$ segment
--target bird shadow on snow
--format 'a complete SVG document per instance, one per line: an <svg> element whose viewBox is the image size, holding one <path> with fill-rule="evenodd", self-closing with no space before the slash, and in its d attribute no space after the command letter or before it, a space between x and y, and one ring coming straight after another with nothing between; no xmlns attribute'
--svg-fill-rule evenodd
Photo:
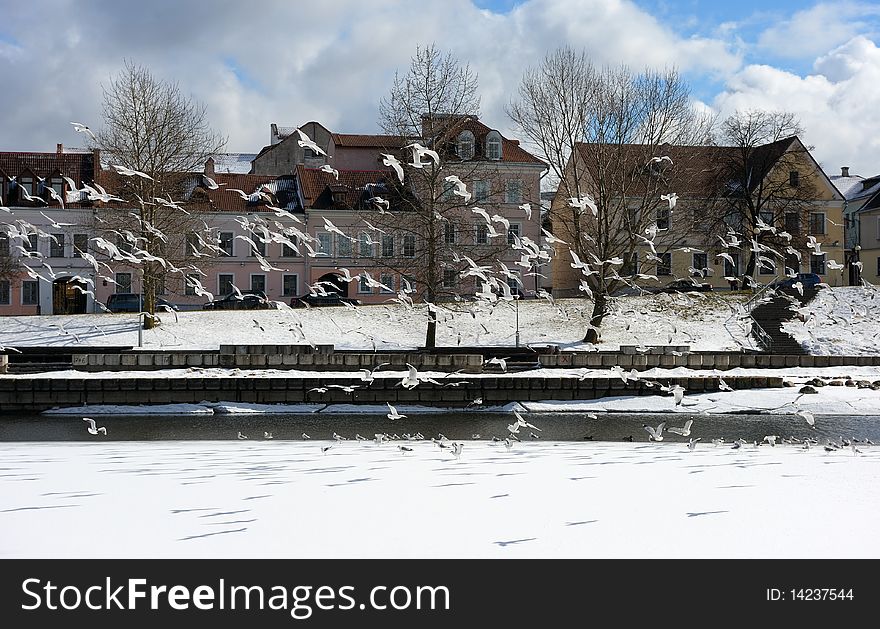
<svg viewBox="0 0 880 629"><path fill-rule="evenodd" d="M496 541L492 543L501 547L505 547L511 545L537 540L537 538L525 538L521 539L507 541Z"/></svg>

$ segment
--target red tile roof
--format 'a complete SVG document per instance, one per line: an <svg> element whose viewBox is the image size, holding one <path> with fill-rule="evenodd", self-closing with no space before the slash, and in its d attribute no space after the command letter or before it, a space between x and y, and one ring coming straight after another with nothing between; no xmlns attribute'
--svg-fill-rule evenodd
<svg viewBox="0 0 880 629"><path fill-rule="evenodd" d="M331 133L334 145L355 148L377 148L381 149L390 148L400 148L411 141L404 137L389 135L375 135L353 134Z"/></svg>
<svg viewBox="0 0 880 629"><path fill-rule="evenodd" d="M340 170L338 181L332 174L316 169L306 168L301 165L297 165L297 175L302 187L302 193L306 207L312 207L320 195L330 186L335 187L337 192L342 190L346 191L346 199L352 207L360 196L361 192L366 185L386 180L390 176L390 171L376 170L365 171L357 170Z"/></svg>
<svg viewBox="0 0 880 629"><path fill-rule="evenodd" d="M36 176L45 177L57 172L69 177L79 185L83 183L93 183L95 175L95 155L91 152L84 153L30 152L0 152L0 168L10 177L16 177L27 170L32 171Z"/></svg>

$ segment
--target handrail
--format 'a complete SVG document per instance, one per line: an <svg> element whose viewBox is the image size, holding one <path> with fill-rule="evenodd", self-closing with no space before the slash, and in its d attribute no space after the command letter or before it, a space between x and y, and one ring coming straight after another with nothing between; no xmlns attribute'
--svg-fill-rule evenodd
<svg viewBox="0 0 880 629"><path fill-rule="evenodd" d="M752 332L757 338L760 344L764 347L767 352L772 353L772 348L773 342L772 338L752 316Z"/></svg>
<svg viewBox="0 0 880 629"><path fill-rule="evenodd" d="M764 293L768 291L779 278L778 274L773 277L773 279L765 284L752 295L744 304L744 306L748 312L751 312L756 302L762 297Z"/></svg>

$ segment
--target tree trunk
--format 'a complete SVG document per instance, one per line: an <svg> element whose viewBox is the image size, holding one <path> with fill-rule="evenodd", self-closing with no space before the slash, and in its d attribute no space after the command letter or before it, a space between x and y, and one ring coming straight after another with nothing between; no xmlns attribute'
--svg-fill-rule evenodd
<svg viewBox="0 0 880 629"><path fill-rule="evenodd" d="M436 346L436 330L437 322L436 313L433 308L429 307L428 310L428 323L426 332L425 349L433 350Z"/></svg>
<svg viewBox="0 0 880 629"><path fill-rule="evenodd" d="M594 300L593 309L590 321L591 326L587 331L582 341L595 344L599 342L600 336L599 332L596 328L600 327L604 318L607 314L607 295L600 290L594 290Z"/></svg>

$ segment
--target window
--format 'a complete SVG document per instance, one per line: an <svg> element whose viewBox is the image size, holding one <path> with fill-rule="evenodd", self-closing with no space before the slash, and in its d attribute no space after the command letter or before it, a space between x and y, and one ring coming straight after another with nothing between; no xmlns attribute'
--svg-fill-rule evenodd
<svg viewBox="0 0 880 629"><path fill-rule="evenodd" d="M226 256L233 256L234 251L233 246L234 234L231 232L220 232L219 236L220 236L219 246L223 251Z"/></svg>
<svg viewBox="0 0 880 629"><path fill-rule="evenodd" d="M824 275L826 272L826 254L819 255L812 255L810 262L810 272L820 275Z"/></svg>
<svg viewBox="0 0 880 629"><path fill-rule="evenodd" d="M318 232L316 235L318 239L318 251L326 255L332 255L332 234L328 232Z"/></svg>
<svg viewBox="0 0 880 629"><path fill-rule="evenodd" d="M394 236L389 234L383 234L381 238L381 253L382 257L394 257Z"/></svg>
<svg viewBox="0 0 880 629"><path fill-rule="evenodd" d="M0 280L0 305L10 305L10 280Z"/></svg>
<svg viewBox="0 0 880 629"><path fill-rule="evenodd" d="M403 236L403 256L407 258L415 258L415 248L416 240L415 235L411 234L407 234Z"/></svg>
<svg viewBox="0 0 880 629"><path fill-rule="evenodd" d="M442 284L444 288L453 288L456 286L458 273L454 270L446 269L443 272L443 279Z"/></svg>
<svg viewBox="0 0 880 629"><path fill-rule="evenodd" d="M475 244L482 245L488 244L488 226L484 223L478 223L475 227Z"/></svg>
<svg viewBox="0 0 880 629"><path fill-rule="evenodd" d="M33 177L25 176L18 179L19 184L25 192L31 195L34 193L33 186ZM22 200L23 195L19 195L19 200Z"/></svg>
<svg viewBox="0 0 880 629"><path fill-rule="evenodd" d="M444 181L442 190L441 199L444 202L451 202L455 200L456 196L454 193L456 186L454 182L450 182Z"/></svg>
<svg viewBox="0 0 880 629"><path fill-rule="evenodd" d="M775 275L777 271L775 262L772 260L763 256L758 256L758 267L760 275Z"/></svg>
<svg viewBox="0 0 880 629"><path fill-rule="evenodd" d="M446 222L444 226L444 243L448 245L455 243L455 228L453 222Z"/></svg>
<svg viewBox="0 0 880 629"><path fill-rule="evenodd" d="M352 258L352 242L350 238L341 236L337 236L337 240L338 256L344 258Z"/></svg>
<svg viewBox="0 0 880 629"><path fill-rule="evenodd" d="M490 185L488 181L482 180L475 180L472 184L473 195L475 202L483 202L488 200L490 195Z"/></svg>
<svg viewBox="0 0 880 629"><path fill-rule="evenodd" d="M298 292L298 275L292 274L284 274L282 280L282 292L283 296L297 296Z"/></svg>
<svg viewBox="0 0 880 629"><path fill-rule="evenodd" d="M662 205L657 208L656 213L656 223L658 230L668 230L670 226L670 211L668 205Z"/></svg>
<svg viewBox="0 0 880 629"><path fill-rule="evenodd" d="M264 242L258 237L254 235L252 239L257 248L251 247L250 250L250 257L256 257L257 252L261 256L266 257L266 243Z"/></svg>
<svg viewBox="0 0 880 629"><path fill-rule="evenodd" d="M774 212L771 210L763 210L759 212L760 220L764 223L769 226L774 226Z"/></svg>
<svg viewBox="0 0 880 629"><path fill-rule="evenodd" d="M281 257L297 257L298 255L297 250L286 244L282 244L282 248ZM291 240L291 244L292 243L298 246L299 244L298 240Z"/></svg>
<svg viewBox="0 0 880 629"><path fill-rule="evenodd" d="M49 186L54 189L57 194L63 198L64 198L63 181L61 177L51 177L50 181Z"/></svg>
<svg viewBox="0 0 880 629"><path fill-rule="evenodd" d="M9 236L6 234L0 234L0 256L10 256L10 251Z"/></svg>
<svg viewBox="0 0 880 629"><path fill-rule="evenodd" d="M522 180L506 180L505 197L505 203L522 203Z"/></svg>
<svg viewBox="0 0 880 629"><path fill-rule="evenodd" d="M197 235L194 233L188 233L185 237L185 255L188 257L194 257L199 252L199 243Z"/></svg>
<svg viewBox="0 0 880 629"><path fill-rule="evenodd" d="M507 232L507 244L512 245L516 243L516 239L520 237L521 225L517 223L510 223Z"/></svg>
<svg viewBox="0 0 880 629"><path fill-rule="evenodd" d="M266 278L265 274L252 274L250 277L250 289L253 291L266 291Z"/></svg>
<svg viewBox="0 0 880 629"><path fill-rule="evenodd" d="M502 158L502 146L501 135L496 131L491 131L486 138L485 154L487 159L498 160Z"/></svg>
<svg viewBox="0 0 880 629"><path fill-rule="evenodd" d="M662 253L657 256L661 259L657 263L657 276L671 275L671 253L666 253Z"/></svg>
<svg viewBox="0 0 880 629"><path fill-rule="evenodd" d="M798 235L800 232L800 217L798 212L785 212L785 221L784 230L792 235Z"/></svg>
<svg viewBox="0 0 880 629"><path fill-rule="evenodd" d="M810 235L824 235L826 232L825 220L826 216L824 212L814 212L810 214Z"/></svg>
<svg viewBox="0 0 880 629"><path fill-rule="evenodd" d="M195 287L197 280L200 284L199 276L196 274L185 274L184 291L184 295L196 295Z"/></svg>
<svg viewBox="0 0 880 629"><path fill-rule="evenodd" d="M372 243L370 235L362 231L359 235L359 257L373 257L373 250Z"/></svg>
<svg viewBox="0 0 880 629"><path fill-rule="evenodd" d="M634 276L639 272L638 257L638 253L634 252L632 253L628 253L623 256L624 263L622 266L620 274L624 276Z"/></svg>
<svg viewBox="0 0 880 629"><path fill-rule="evenodd" d="M22 281L22 305L39 305L39 281Z"/></svg>
<svg viewBox="0 0 880 629"><path fill-rule="evenodd" d="M232 286L234 282L234 276L231 274L218 274L218 293L221 295L226 295L233 292Z"/></svg>
<svg viewBox="0 0 880 629"><path fill-rule="evenodd" d="M516 277L507 277L506 282L511 291L513 295L519 295L521 282L519 278L519 274L517 272Z"/></svg>
<svg viewBox="0 0 880 629"><path fill-rule="evenodd" d="M27 236L27 240L22 243L25 249L31 252L36 252L38 249L38 234L30 234Z"/></svg>
<svg viewBox="0 0 880 629"><path fill-rule="evenodd" d="M732 262L726 259L724 263L724 273L726 277L739 277L739 253L731 253L730 255L733 261Z"/></svg>
<svg viewBox="0 0 880 629"><path fill-rule="evenodd" d="M360 275L358 283L358 293L372 293L372 289L368 283L366 275Z"/></svg>
<svg viewBox="0 0 880 629"><path fill-rule="evenodd" d="M708 272L708 254L704 253L693 253L693 268L700 271ZM700 273L694 273L694 276L700 276Z"/></svg>
<svg viewBox="0 0 880 629"><path fill-rule="evenodd" d="M86 253L88 252L88 241L89 239L88 234L73 234L73 257L81 257L81 252Z"/></svg>
<svg viewBox="0 0 880 629"><path fill-rule="evenodd" d="M468 130L464 130L459 135L457 141L457 146L456 151L459 157L463 160L468 160L474 158L474 136L472 132Z"/></svg>
<svg viewBox="0 0 880 629"><path fill-rule="evenodd" d="M414 277L410 276L402 276L401 281L401 288L408 291L415 292L416 290L416 281Z"/></svg>
<svg viewBox="0 0 880 629"><path fill-rule="evenodd" d="M65 257L65 234L61 233L51 234L55 238L50 238L50 258L61 258Z"/></svg>
<svg viewBox="0 0 880 629"><path fill-rule="evenodd" d="M390 274L382 274L380 277L380 282L389 289L381 288L380 292L385 294L394 292L394 288L395 284L394 280L394 276Z"/></svg>
<svg viewBox="0 0 880 629"><path fill-rule="evenodd" d="M799 184L799 175L798 171L790 171L789 176L789 182L792 187L797 187Z"/></svg>
<svg viewBox="0 0 880 629"><path fill-rule="evenodd" d="M132 293L132 273L115 273L115 280L116 284L115 293Z"/></svg>

